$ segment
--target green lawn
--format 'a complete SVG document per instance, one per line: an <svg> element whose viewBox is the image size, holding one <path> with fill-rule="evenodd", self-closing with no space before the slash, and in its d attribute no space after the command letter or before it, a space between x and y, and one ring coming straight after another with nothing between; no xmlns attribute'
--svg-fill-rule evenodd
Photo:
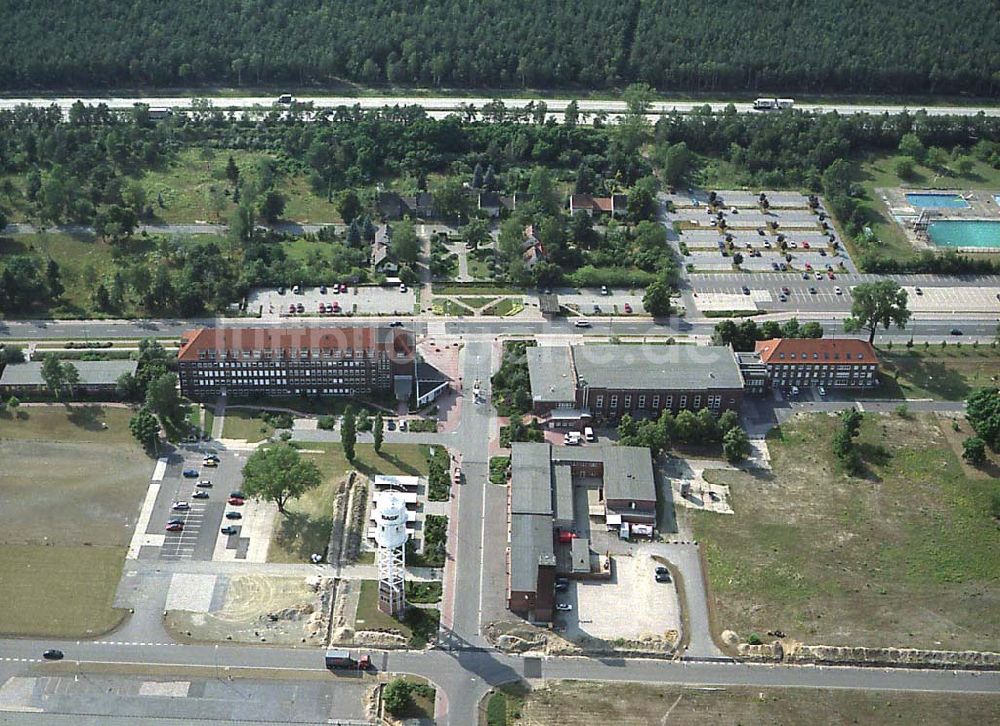
<svg viewBox="0 0 1000 726"><path fill-rule="evenodd" d="M91 310L91 297L94 289L101 279L112 274L115 268L110 245L96 240L92 235L71 235L62 233L44 232L36 234L0 237L0 258L10 255L33 255L54 259L59 264L65 289L62 305L53 305L53 310L62 310L65 314L78 316ZM138 239L133 244L139 253L148 247L148 242Z"/></svg>
<svg viewBox="0 0 1000 726"><path fill-rule="evenodd" d="M484 315L502 316L513 315L523 310L524 306L520 299L510 298L502 298L482 311Z"/></svg>
<svg viewBox="0 0 1000 726"><path fill-rule="evenodd" d="M941 347L933 344L925 348L921 343L910 349L895 345L891 351L881 346L879 352L881 375L885 394L890 397L927 398L950 400L960 400L966 398L974 389L996 384L996 380L1000 373L1000 351L985 344L974 348L970 345Z"/></svg>
<svg viewBox="0 0 1000 726"><path fill-rule="evenodd" d="M397 630L405 637L409 639L412 635L411 629L400 621L378 610L378 582L374 580L362 580L361 589L355 624L355 630Z"/></svg>
<svg viewBox="0 0 1000 726"><path fill-rule="evenodd" d="M976 649L999 641L1000 623L1000 539L987 507L998 481L968 477L934 416L866 416L859 444L869 474L862 480L842 475L832 453L832 436L839 424L835 416L800 414L769 437L774 474L752 476L743 472L708 471L708 480L730 485L734 517L679 510L680 517L691 517L695 538L703 543L718 629L734 629L743 638L780 627L790 637L810 644Z"/></svg>
<svg viewBox="0 0 1000 726"><path fill-rule="evenodd" d="M490 272L486 262L484 258L476 257L470 252L467 258L468 272L475 280L490 280L493 276Z"/></svg>
<svg viewBox="0 0 1000 726"><path fill-rule="evenodd" d="M0 418L0 440L7 439L43 441L89 442L116 445L126 444L132 447L135 442L127 427L133 411L125 407L107 407L90 404L55 404L43 406L33 406L23 405L18 407L16 416L11 415L9 408Z"/></svg>
<svg viewBox="0 0 1000 726"><path fill-rule="evenodd" d="M153 468L153 461L142 452L127 432L128 409L57 405L42 407L21 407L22 418L0 417L0 577L4 601L0 611L0 634L88 638L106 632L119 623L124 614L111 608L126 551Z"/></svg>
<svg viewBox="0 0 1000 726"><path fill-rule="evenodd" d="M180 151L176 159L160 169L145 172L138 180L145 190L158 220L165 223L226 222L236 207L231 197L232 187L225 174L228 158L232 156L246 178L256 162L267 155L262 153L235 149L208 150L187 148ZM304 178L297 174L286 174L276 165L276 189L286 196L285 218L293 221L332 222L338 218L334 206L327 203L324 197L316 196ZM159 203L159 195L163 200L163 207Z"/></svg>
<svg viewBox="0 0 1000 726"><path fill-rule="evenodd" d="M222 437L232 439L243 439L251 443L265 440L274 434L274 428L258 416L256 412L240 409L227 409L224 419Z"/></svg>
<svg viewBox="0 0 1000 726"><path fill-rule="evenodd" d="M76 638L95 637L111 630L121 622L125 613L112 607L126 551L126 547L22 545L1 544L0 549L0 580L3 584L3 606L0 610L0 635Z"/></svg>
<svg viewBox="0 0 1000 726"><path fill-rule="evenodd" d="M334 444L309 442L302 447L311 450L323 450L322 454L307 453L302 455L317 463L323 478L321 485L286 505L287 514L278 516L268 553L268 562L307 562L312 553L326 553L333 519L333 504L338 485L352 468L372 478L375 474L427 476L427 446L407 444L385 444L380 455L375 453L372 444L357 444L356 449L356 462L352 465L348 462L339 443Z"/></svg>

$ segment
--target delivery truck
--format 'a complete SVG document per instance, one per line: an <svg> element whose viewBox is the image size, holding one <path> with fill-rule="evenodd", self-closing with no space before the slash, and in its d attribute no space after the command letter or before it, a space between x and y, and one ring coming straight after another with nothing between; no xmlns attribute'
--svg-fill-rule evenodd
<svg viewBox="0 0 1000 726"><path fill-rule="evenodd" d="M327 669L336 670L370 670L372 667L370 656L366 654L360 655L356 658L352 655L350 651L330 648L326 650L325 657L325 664Z"/></svg>

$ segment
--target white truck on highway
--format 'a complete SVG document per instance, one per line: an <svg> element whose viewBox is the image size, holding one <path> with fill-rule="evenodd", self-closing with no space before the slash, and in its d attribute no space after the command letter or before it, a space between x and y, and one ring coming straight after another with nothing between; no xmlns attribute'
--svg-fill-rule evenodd
<svg viewBox="0 0 1000 726"><path fill-rule="evenodd" d="M790 98L757 98L754 102L753 106L754 110L782 110L792 108L794 104L794 99Z"/></svg>

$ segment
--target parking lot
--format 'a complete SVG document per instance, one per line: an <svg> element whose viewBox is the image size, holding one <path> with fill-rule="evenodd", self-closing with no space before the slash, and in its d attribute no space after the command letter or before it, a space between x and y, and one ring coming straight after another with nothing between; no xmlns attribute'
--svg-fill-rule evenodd
<svg viewBox="0 0 1000 726"><path fill-rule="evenodd" d="M577 306L582 315L625 314L625 306L630 305L633 314L645 314L642 304L643 290L631 290L609 289L609 294L605 295L598 289L582 288L578 289L568 288L561 288L553 291L558 295L560 304Z"/></svg>
<svg viewBox="0 0 1000 726"><path fill-rule="evenodd" d="M239 490L242 482L241 472L246 452L219 451L221 461L218 467L203 467L203 457L208 448L203 446L183 446L167 464L152 508L139 552L139 559L157 558L165 560L214 560L220 539L224 551L228 543L239 548L243 559L250 548L248 540L240 546L241 535L247 523L243 518L248 507L227 505L227 500L231 491ZM240 534L229 536L221 534L221 527L232 524L240 528ZM183 529L178 532L166 531L167 522L177 519L183 523ZM227 520L225 514L230 511L240 512L240 520ZM190 509L175 510L172 505L177 502L186 502ZM208 499L194 499L194 492L208 492ZM184 470L196 470L198 477L184 477ZM198 482L204 480L211 482L211 487L197 487ZM266 542L262 546L266 554ZM269 529L265 528L269 539Z"/></svg>
<svg viewBox="0 0 1000 726"><path fill-rule="evenodd" d="M570 638L585 636L605 640L613 640L619 638L635 639L651 636L664 636L670 631L680 632L680 612L677 591L674 582L657 582L654 576L657 563L647 555L637 553L633 556L614 556L613 575L611 581L572 581L568 591L557 596L557 601L572 604L573 610L557 613L557 620L566 625L565 635ZM627 617L614 616L610 613L627 613Z"/></svg>
<svg viewBox="0 0 1000 726"><path fill-rule="evenodd" d="M778 311L787 310L821 310L826 311L849 310L851 305L851 285L856 282L852 279L850 283L837 276L832 280L824 276L822 280L817 280L814 276L807 280L802 279L801 275L772 275L764 273L742 275L692 275L691 280L695 303L700 310L734 310L753 309ZM749 294L744 293L744 286L749 290Z"/></svg>
<svg viewBox="0 0 1000 726"><path fill-rule="evenodd" d="M334 292L332 282L324 294L321 287L300 287L298 293L293 292L293 288L285 288L283 293L277 288L256 288L247 295L247 311L251 314L259 314L264 318L335 318L347 315L413 315L417 293L410 287L405 292L401 292L399 285L371 286L349 286L346 293ZM340 312L319 312L320 303L331 306ZM302 305L302 312L297 311L298 305ZM290 312L294 304L296 312Z"/></svg>

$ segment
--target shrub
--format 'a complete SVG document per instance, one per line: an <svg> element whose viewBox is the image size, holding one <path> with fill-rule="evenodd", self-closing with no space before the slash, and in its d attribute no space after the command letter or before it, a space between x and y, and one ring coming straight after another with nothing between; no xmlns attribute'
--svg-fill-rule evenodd
<svg viewBox="0 0 1000 726"><path fill-rule="evenodd" d="M751 633L746 642L750 645L761 645L762 641L759 635L755 633Z"/></svg>
<svg viewBox="0 0 1000 726"><path fill-rule="evenodd" d="M401 678L397 678L387 684L383 690L382 698L384 707L390 714L399 715L407 712L413 705L413 700L411 684Z"/></svg>
<svg viewBox="0 0 1000 726"><path fill-rule="evenodd" d="M336 423L336 417L329 415L323 415L318 418L317 425L320 430L334 430Z"/></svg>

